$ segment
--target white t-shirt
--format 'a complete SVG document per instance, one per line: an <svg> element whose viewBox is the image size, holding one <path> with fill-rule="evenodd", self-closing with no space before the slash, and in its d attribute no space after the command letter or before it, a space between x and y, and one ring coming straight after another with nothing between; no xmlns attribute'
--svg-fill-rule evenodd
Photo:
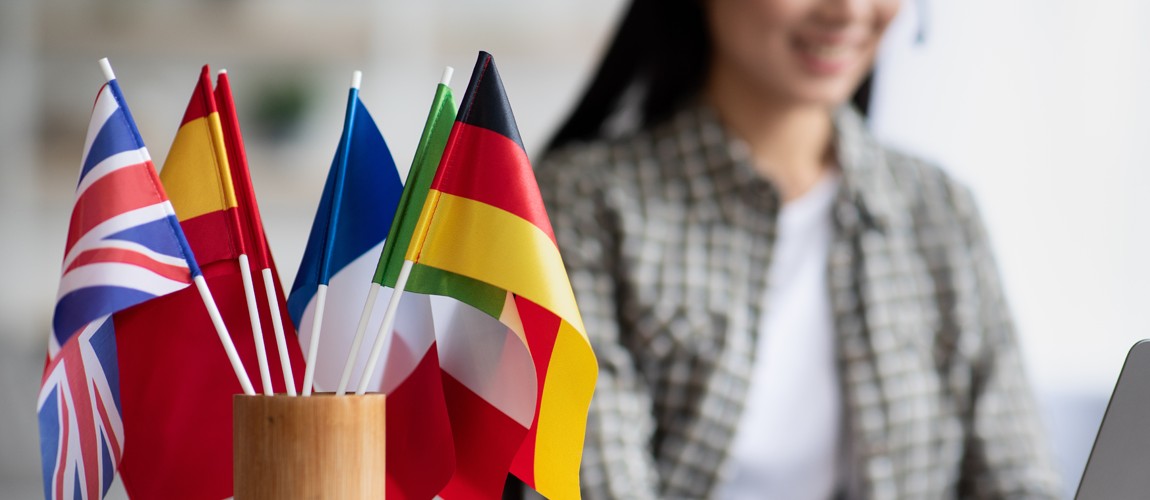
<svg viewBox="0 0 1150 500"><path fill-rule="evenodd" d="M802 197L785 204L779 214L775 246L769 269L764 314L761 320L753 374L744 411L733 441L726 479L718 485L716 498L726 500L772 499L789 500L826 500L834 494L837 487L842 409L835 357L833 320L827 281L827 264L833 229L831 209L840 184L838 174L829 174Z"/></svg>

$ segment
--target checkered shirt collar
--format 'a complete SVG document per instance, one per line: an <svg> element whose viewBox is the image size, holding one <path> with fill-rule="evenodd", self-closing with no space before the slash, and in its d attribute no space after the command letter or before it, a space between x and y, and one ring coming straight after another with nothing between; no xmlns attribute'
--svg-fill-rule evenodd
<svg viewBox="0 0 1150 500"><path fill-rule="evenodd" d="M705 203L717 200L723 217L729 219L735 216L731 201L737 199L756 208L773 213L777 211L780 198L773 186L755 170L748 145L724 126L713 108L697 100L685 106L669 120L652 131L657 149L656 157L704 158L707 177L689 176L692 201ZM907 205L885 160L886 152L869 131L862 116L850 106L843 106L834 111L836 161L842 175L842 187L835 210L837 224L847 229L873 229L881 231L905 221Z"/></svg>

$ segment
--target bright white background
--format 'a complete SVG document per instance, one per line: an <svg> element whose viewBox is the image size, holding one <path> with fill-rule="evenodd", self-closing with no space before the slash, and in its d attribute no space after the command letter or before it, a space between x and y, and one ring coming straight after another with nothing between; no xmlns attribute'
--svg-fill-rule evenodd
<svg viewBox="0 0 1150 500"><path fill-rule="evenodd" d="M479 48L495 54L529 153L539 150L580 89L623 2L619 0L506 0L340 1L268 0L6 0L0 3L0 270L9 285L0 288L0 499L38 497L40 485L34 406L76 172L91 103L101 81L96 59L110 57L156 162L165 156L202 63L229 68L248 142L250 161L269 236L285 282L290 285L339 130L351 70L364 69L363 95L402 167L409 163L434 85L445 64L456 67L455 87L463 87ZM1150 332L1144 301L1150 296L1150 202L1140 194L1150 183L1145 135L1150 135L1150 59L1143 54L1150 45L1150 6L1138 0L930 0L909 3L887 39L875 95L874 128L887 142L936 160L973 187L985 213L1033 376L1069 487L1073 488L1127 348ZM309 104L296 134L278 141L254 135L249 104L278 80L301 81L308 87ZM926 29L923 43L912 40L920 27Z"/></svg>
<svg viewBox="0 0 1150 500"><path fill-rule="evenodd" d="M1056 1L935 0L909 4L887 36L875 98L874 130L888 143L937 161L974 188L986 218L1025 349L1025 353L1069 488L1076 485L1110 392L1129 348L1139 339L1150 337L1150 258L1150 199L1145 194L1150 184L1150 151L1146 148L1150 125L1150 60L1144 56L1150 40L1144 25L1150 17L1150 5L1136 0ZM915 39L921 29L926 37L919 43Z"/></svg>
<svg viewBox="0 0 1150 500"><path fill-rule="evenodd" d="M1111 385L1127 349L1138 339L1150 337L1150 322L1145 314L1150 288L1150 210L1147 136L1150 132L1150 59L1145 57L1150 4L1131 0L1107 0L1094 2L962 0L929 2L930 16L924 26L910 8L889 33L875 103L874 128L887 142L936 160L974 187L988 221L1034 373L1046 385L1089 390ZM920 24L925 28L925 40L917 45L913 39Z"/></svg>

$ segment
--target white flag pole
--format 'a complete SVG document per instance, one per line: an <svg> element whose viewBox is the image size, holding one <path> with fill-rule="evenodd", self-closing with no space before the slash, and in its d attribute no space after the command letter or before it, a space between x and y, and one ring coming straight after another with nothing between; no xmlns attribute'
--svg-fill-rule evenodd
<svg viewBox="0 0 1150 500"><path fill-rule="evenodd" d="M441 76L440 84L448 86L453 75L454 69L452 66L446 66Z"/></svg>
<svg viewBox="0 0 1150 500"><path fill-rule="evenodd" d="M337 219L344 181L343 177L347 164L354 120L355 99L358 99L358 91L361 85L362 71L353 71L347 114L345 118L345 130L339 163L337 167L331 209L328 222L328 235L325 239L321 255L320 282L317 287L316 306L313 318L304 382L303 396L311 396L313 389L320 334L322 333L322 321L326 300L328 285L323 282L330 279L327 269L338 223Z"/></svg>
<svg viewBox="0 0 1150 500"><path fill-rule="evenodd" d="M381 288L380 284L372 282L357 328L339 384L336 393L337 397L345 395L351 374L357 359L364 335L371 315L374 309L374 305L379 292Z"/></svg>
<svg viewBox="0 0 1150 500"><path fill-rule="evenodd" d="M115 80L116 78L109 61L107 57L102 58L98 61L102 71L107 81Z"/></svg>
<svg viewBox="0 0 1150 500"><path fill-rule="evenodd" d="M257 395L240 359L227 329L205 280L202 275L194 276L194 281L204 304L235 373L246 395Z"/></svg>
<svg viewBox="0 0 1150 500"><path fill-rule="evenodd" d="M378 331L371 353L362 373L356 394L361 395L365 394L383 348L390 340L399 303L405 290L407 281L414 263L409 260L405 260L399 274L394 291L390 299L381 325Z"/></svg>
<svg viewBox="0 0 1150 500"><path fill-rule="evenodd" d="M287 394L291 396L297 396L293 370L289 356L286 338L277 294L276 294L274 278L270 268L263 268L262 273L274 331Z"/></svg>
<svg viewBox="0 0 1150 500"><path fill-rule="evenodd" d="M302 391L302 396L310 396L313 391L313 387L316 361L323 317L325 306L328 286L324 284L319 284L317 288L316 305L311 326L311 333L308 352L305 367L304 383Z"/></svg>
<svg viewBox="0 0 1150 500"><path fill-rule="evenodd" d="M246 254L240 254L239 262L245 297L252 329L254 342L264 395L274 395L274 390L272 384L263 333L262 321L259 316L249 259Z"/></svg>

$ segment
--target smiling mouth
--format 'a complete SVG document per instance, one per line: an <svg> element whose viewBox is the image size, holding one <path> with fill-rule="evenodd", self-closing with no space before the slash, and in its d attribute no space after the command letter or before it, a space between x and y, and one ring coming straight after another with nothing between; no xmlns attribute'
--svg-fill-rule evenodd
<svg viewBox="0 0 1150 500"><path fill-rule="evenodd" d="M848 69L860 54L860 45L856 43L831 43L798 39L795 43L795 47L805 68L813 74L821 76L831 76L839 74Z"/></svg>

